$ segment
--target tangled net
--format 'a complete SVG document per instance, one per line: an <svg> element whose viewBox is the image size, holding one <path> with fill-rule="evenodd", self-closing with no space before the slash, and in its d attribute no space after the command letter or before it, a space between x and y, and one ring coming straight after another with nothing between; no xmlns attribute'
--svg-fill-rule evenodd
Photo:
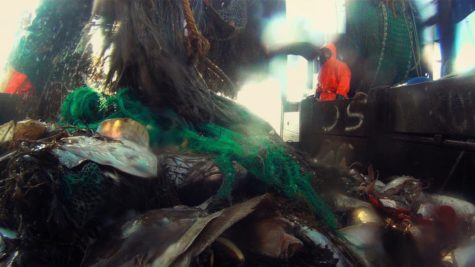
<svg viewBox="0 0 475 267"><path fill-rule="evenodd" d="M235 179L235 170L232 162L237 162L246 169L254 176L273 188L289 197L304 197L319 216L323 218L328 226L332 229L336 229L336 222L332 212L318 196L313 189L310 182L311 176L303 173L299 164L286 150L284 144L275 140L270 136L265 123L257 121L240 132L211 123L194 125L187 123L185 119L168 109L154 112L149 108L141 104L129 90L120 90L116 95L110 96L103 95L90 88L83 87L78 89L67 97L61 111L61 115L64 122L84 128L94 128L105 119L123 117L130 118L146 125L149 132L152 145L179 145L183 149L189 149L197 153L212 155L216 163L226 178L217 195L223 197L230 197ZM241 108L239 111L243 117L253 118L251 114ZM84 107L100 107L98 108L82 108Z"/></svg>

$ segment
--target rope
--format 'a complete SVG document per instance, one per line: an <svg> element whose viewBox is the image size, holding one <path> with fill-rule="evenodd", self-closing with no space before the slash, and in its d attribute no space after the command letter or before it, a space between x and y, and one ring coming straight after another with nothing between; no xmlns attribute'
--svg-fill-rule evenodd
<svg viewBox="0 0 475 267"><path fill-rule="evenodd" d="M192 63L196 63L197 59L203 59L204 62L208 69L224 82L228 84L229 88L228 91L233 92L235 91L235 85L233 81L228 77L220 67L213 63L210 59L206 57L210 48L210 44L208 40L199 32L192 10L189 0L182 0L184 10L184 14L186 22L186 28L188 32L188 37L185 43L185 45L188 51L188 55ZM205 4L209 6L209 3L205 2Z"/></svg>
<svg viewBox="0 0 475 267"><path fill-rule="evenodd" d="M236 92L236 86L235 84L223 70L212 61L208 58L205 58L204 61L208 70L214 74L221 80L221 82L227 83L229 87L227 91L228 94Z"/></svg>
<svg viewBox="0 0 475 267"><path fill-rule="evenodd" d="M188 52L188 55L192 63L196 63L199 58L204 58L207 54L210 48L210 45L208 41L199 31L193 14L189 0L182 0L183 7L186 24L186 27L188 34L185 44Z"/></svg>
<svg viewBox="0 0 475 267"><path fill-rule="evenodd" d="M383 36L382 45L379 58L378 60L378 64L376 70L373 80L370 86L372 87L375 83L378 77L381 67L384 55L385 55L386 44L388 32L388 12L385 4L381 2L380 7L382 11L384 28L383 32Z"/></svg>

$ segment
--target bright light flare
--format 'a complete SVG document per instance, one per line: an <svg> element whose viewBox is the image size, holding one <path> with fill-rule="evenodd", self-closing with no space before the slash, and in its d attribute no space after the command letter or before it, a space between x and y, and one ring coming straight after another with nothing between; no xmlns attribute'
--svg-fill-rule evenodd
<svg viewBox="0 0 475 267"><path fill-rule="evenodd" d="M346 17L345 12L344 0L336 0L332 1L324 0L288 0L286 3L286 16L277 16L273 18L265 25L262 40L266 47L271 48L277 48L284 45L297 42L309 42L319 46L332 40L337 34L345 32Z"/></svg>
<svg viewBox="0 0 475 267"><path fill-rule="evenodd" d="M460 56L456 59L454 68L456 73L463 73L472 70L475 66L475 45L467 44L466 44L460 48L459 53Z"/></svg>
<svg viewBox="0 0 475 267"><path fill-rule="evenodd" d="M325 0L286 0L287 14L287 19L292 20L305 19L305 26L311 30L326 34L330 34L343 33L345 30L346 15L345 8L345 0L335 0L331 1Z"/></svg>
<svg viewBox="0 0 475 267"><path fill-rule="evenodd" d="M1 24L0 30L0 81L7 70L6 69L7 62L11 54L18 42L25 33L25 29L32 21L35 15L35 11L42 0L17 0L15 1L0 1L0 26Z"/></svg>
<svg viewBox="0 0 475 267"><path fill-rule="evenodd" d="M454 69L456 73L461 73L466 72L475 68L475 36L474 32L475 24L475 12L472 12L470 15L460 22L457 26L456 57L454 65Z"/></svg>
<svg viewBox="0 0 475 267"><path fill-rule="evenodd" d="M246 107L252 112L266 121L278 132L280 128L281 114L281 90L279 81L271 78L266 78L261 80L248 82L242 87L237 96L236 102Z"/></svg>
<svg viewBox="0 0 475 267"><path fill-rule="evenodd" d="M442 65L441 52L439 43L432 43L425 45L423 48L423 59L426 64L431 70L432 74L432 78L433 80L437 80L441 78L441 71Z"/></svg>
<svg viewBox="0 0 475 267"><path fill-rule="evenodd" d="M297 102L302 100L306 96L313 92L313 88L307 88L314 85L308 85L308 61L304 58L300 56L293 56L291 55L287 57L287 93L286 91L287 100L291 102Z"/></svg>

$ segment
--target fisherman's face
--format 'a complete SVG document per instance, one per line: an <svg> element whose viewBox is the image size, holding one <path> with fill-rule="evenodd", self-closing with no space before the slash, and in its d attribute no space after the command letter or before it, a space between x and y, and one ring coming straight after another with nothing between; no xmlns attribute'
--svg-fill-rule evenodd
<svg viewBox="0 0 475 267"><path fill-rule="evenodd" d="M322 65L331 57L332 53L328 48L322 48L321 50L320 48L319 60Z"/></svg>

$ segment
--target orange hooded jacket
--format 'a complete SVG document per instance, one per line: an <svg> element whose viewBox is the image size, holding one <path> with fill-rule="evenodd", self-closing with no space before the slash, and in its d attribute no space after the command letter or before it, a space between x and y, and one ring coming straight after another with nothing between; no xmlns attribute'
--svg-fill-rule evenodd
<svg viewBox="0 0 475 267"><path fill-rule="evenodd" d="M16 70L12 68L7 75L9 75L7 84L6 84L5 88L4 88L0 88L0 93L3 89L3 93L10 94L16 94L26 96L30 96L34 95L35 91L35 89L29 79L27 75Z"/></svg>
<svg viewBox="0 0 475 267"><path fill-rule="evenodd" d="M348 98L348 93L350 88L351 72L349 68L345 63L341 61L336 58L336 46L331 43L324 46L329 49L332 53L331 57L324 63L319 73L318 84L316 90L317 93L320 93L320 100L324 101L328 101L335 100L337 95L341 95L346 98Z"/></svg>

